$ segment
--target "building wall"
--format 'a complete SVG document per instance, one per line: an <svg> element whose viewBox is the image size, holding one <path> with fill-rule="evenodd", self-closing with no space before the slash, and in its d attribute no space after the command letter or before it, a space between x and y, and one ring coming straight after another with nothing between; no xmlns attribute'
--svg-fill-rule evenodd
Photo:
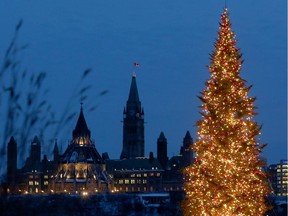
<svg viewBox="0 0 288 216"><path fill-rule="evenodd" d="M279 196L288 196L287 188L288 186L288 167L287 160L281 160L279 164L277 164L277 186L276 195Z"/></svg>
<svg viewBox="0 0 288 216"><path fill-rule="evenodd" d="M162 183L162 179L163 171L157 170L147 170L143 171L137 170L124 170L122 171L116 171L111 173L113 180L114 184L113 185L113 192L156 192L161 191L163 190Z"/></svg>
<svg viewBox="0 0 288 216"><path fill-rule="evenodd" d="M101 176L100 178L101 172L97 173L97 169L99 171L103 170L101 166L97 164L87 163L68 163L66 164L61 164L59 165L57 174L51 182L50 190L54 193L80 193L84 191L89 191L90 193L99 192L104 192L110 189L109 183L101 181Z"/></svg>

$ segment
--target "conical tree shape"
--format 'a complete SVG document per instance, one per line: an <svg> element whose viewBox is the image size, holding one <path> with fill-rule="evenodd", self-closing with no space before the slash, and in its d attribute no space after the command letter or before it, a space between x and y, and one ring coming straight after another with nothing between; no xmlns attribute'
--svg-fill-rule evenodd
<svg viewBox="0 0 288 216"><path fill-rule="evenodd" d="M184 174L188 181L184 185L186 197L182 204L182 208L184 215L217 215L222 216L235 215L262 215L267 211L268 207L265 202L265 198L269 193L266 174L261 170L264 163L259 156L263 147L259 145L257 136L260 134L260 126L252 119L256 114L254 111L255 107L253 103L255 99L248 96L250 88L245 86L245 81L240 76L240 69L242 64L240 51L236 46L235 34L231 29L231 25L228 14L228 10L225 8L221 18L220 28L215 46L215 50L211 56L211 64L209 68L212 77L206 83L207 88L202 93L200 98L203 103L201 107L203 119L197 122L198 129L197 140L193 146L197 156L195 163L184 170Z"/></svg>

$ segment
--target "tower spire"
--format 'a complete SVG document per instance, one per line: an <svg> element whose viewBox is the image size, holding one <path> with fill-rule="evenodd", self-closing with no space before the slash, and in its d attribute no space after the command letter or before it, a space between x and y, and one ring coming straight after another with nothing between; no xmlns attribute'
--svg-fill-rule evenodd
<svg viewBox="0 0 288 216"><path fill-rule="evenodd" d="M82 140L86 140L89 141L90 139L91 132L90 131L88 128L83 112L83 106L82 108L83 103L81 102L80 112L77 123L76 124L75 129L73 131L73 140L75 140L75 141L81 138Z"/></svg>
<svg viewBox="0 0 288 216"><path fill-rule="evenodd" d="M136 75L133 74L128 98L126 105L124 108L123 131L123 147L120 159L129 158L144 157L144 114L139 97L137 85L136 80Z"/></svg>
<svg viewBox="0 0 288 216"><path fill-rule="evenodd" d="M136 80L136 74L133 74L132 77L132 79L130 87L129 95L127 103L130 102L140 102L139 97L137 85Z"/></svg>

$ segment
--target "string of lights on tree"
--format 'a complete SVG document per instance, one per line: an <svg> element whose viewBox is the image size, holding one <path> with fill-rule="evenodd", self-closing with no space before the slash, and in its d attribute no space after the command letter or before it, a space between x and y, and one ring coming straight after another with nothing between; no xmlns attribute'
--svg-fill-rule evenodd
<svg viewBox="0 0 288 216"><path fill-rule="evenodd" d="M221 216L226 215L263 215L269 208L265 201L270 192L268 188L267 175L262 171L262 167L266 164L260 159L260 154L264 146L259 144L259 136L261 128L252 118L256 115L254 103L255 99L247 96L251 86L247 87L246 82L240 76L240 70L243 62L239 50L236 46L235 34L231 29L231 25L227 8L225 8L221 18L220 27L215 45L215 50L211 56L211 64L209 68L211 76L209 80L205 83L207 87L199 98L202 102L201 109L202 120L197 122L198 129L197 136L197 140L193 146L197 156L195 159L194 164L185 168L184 173L186 181L184 186L186 197L182 204L183 215L217 215Z"/></svg>

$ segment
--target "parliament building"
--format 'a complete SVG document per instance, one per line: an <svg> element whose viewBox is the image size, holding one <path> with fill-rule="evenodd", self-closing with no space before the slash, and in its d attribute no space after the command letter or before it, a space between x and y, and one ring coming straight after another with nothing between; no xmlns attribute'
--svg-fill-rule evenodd
<svg viewBox="0 0 288 216"><path fill-rule="evenodd" d="M124 108L123 115L123 144L122 151L119 159L109 159L108 153L100 154L91 138L91 133L85 119L82 103L79 115L75 128L72 132L72 138L65 151L61 154L56 140L54 147L52 160L48 160L45 154L41 160L41 143L36 135L31 143L30 153L23 167L18 170L17 161L17 142L12 136L7 146L7 171L6 192L18 194L53 193L86 194L106 192L120 193L123 192L150 192L179 191L183 190L183 177L180 169L193 163L193 151L191 147L193 140L188 130L183 138L183 144L180 148L179 155L168 158L167 153L167 139L162 131L157 140L157 156L150 152L148 157L145 158L144 111L139 97L136 80L136 75L133 73L128 99Z"/></svg>

